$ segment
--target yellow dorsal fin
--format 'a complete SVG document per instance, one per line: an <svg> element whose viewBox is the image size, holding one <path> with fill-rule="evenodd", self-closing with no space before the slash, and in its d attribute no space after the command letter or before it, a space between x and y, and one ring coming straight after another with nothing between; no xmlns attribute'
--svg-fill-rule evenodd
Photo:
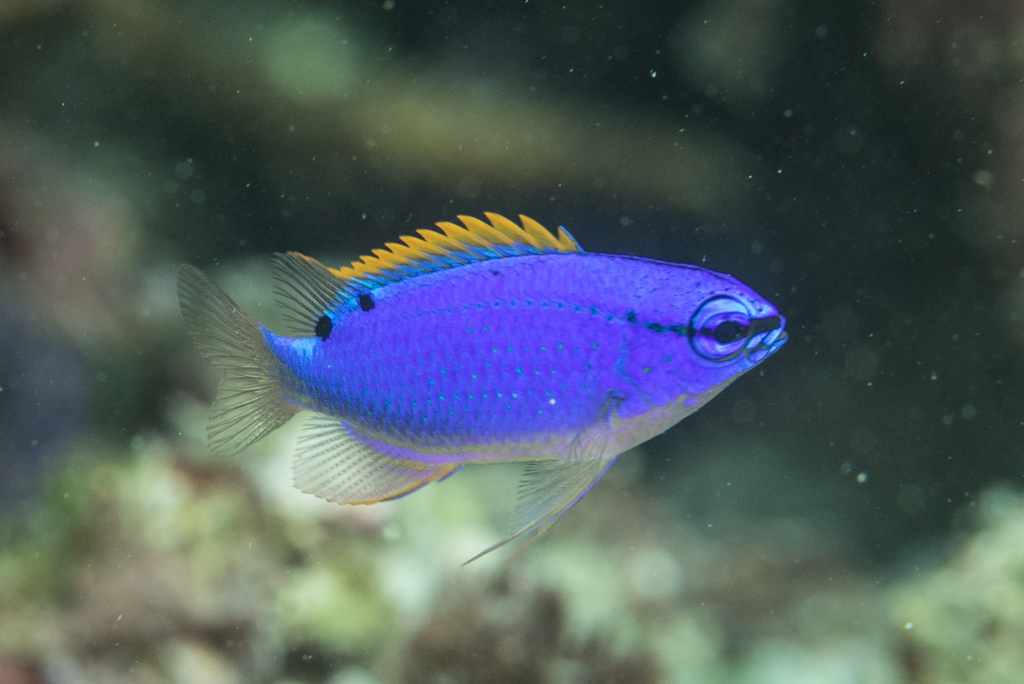
<svg viewBox="0 0 1024 684"><path fill-rule="evenodd" d="M484 239L493 245L498 245L510 247L514 247L516 243L514 239L506 234L498 227L490 225L476 218L463 215L459 215L458 217L470 232Z"/></svg>
<svg viewBox="0 0 1024 684"><path fill-rule="evenodd" d="M515 241L525 243L537 249L542 249L541 245L533 235L525 227L521 227L503 216L489 212L485 212L485 215L494 227Z"/></svg>
<svg viewBox="0 0 1024 684"><path fill-rule="evenodd" d="M565 253L582 252L580 247L564 228L558 227L557 237L539 223L520 214L520 225L496 213L484 212L489 223L470 216L458 215L463 225L449 222L437 222L437 226L442 231L418 229L419 237L401 236L402 244L395 242L386 243L385 247L372 250L373 256L363 256L349 266L330 270L337 276L346 280L361 280L367 283L381 283L478 261L532 254Z"/></svg>
<svg viewBox="0 0 1024 684"><path fill-rule="evenodd" d="M462 250L462 244L444 234L428 230L420 229L416 231L422 236L422 239L415 238L410 236L403 236L401 239L414 249L421 244L428 246L432 250L436 250L436 252L431 251L430 253L436 253L441 256L449 255L465 263L469 263L470 259L458 256ZM423 247L421 251L428 252L427 248Z"/></svg>

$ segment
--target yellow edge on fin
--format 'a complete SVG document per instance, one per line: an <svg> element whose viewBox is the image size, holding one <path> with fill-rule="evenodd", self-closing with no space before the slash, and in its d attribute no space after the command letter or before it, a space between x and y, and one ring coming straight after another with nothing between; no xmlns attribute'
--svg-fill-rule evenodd
<svg viewBox="0 0 1024 684"><path fill-rule="evenodd" d="M449 466L434 466L424 471L424 476L411 482L406 486L391 491L378 497L364 500L345 502L350 505L370 505L394 500L405 496L431 483L441 480L451 474L461 466L458 464Z"/></svg>
<svg viewBox="0 0 1024 684"><path fill-rule="evenodd" d="M516 251L522 254L561 253L574 253L583 251L565 228L558 227L557 236L539 223L523 215L519 216L522 226L494 212L484 212L489 223L473 217L458 215L463 225L442 221L436 224L442 231L418 229L419 237L403 236L399 238L405 245L394 242L386 243L385 247L372 250L374 256L362 256L350 266L329 270L336 276L345 280L365 278L399 280L407 274L402 267L422 267L428 270L442 269L446 260L457 265L494 258L481 254L482 249L501 252Z"/></svg>

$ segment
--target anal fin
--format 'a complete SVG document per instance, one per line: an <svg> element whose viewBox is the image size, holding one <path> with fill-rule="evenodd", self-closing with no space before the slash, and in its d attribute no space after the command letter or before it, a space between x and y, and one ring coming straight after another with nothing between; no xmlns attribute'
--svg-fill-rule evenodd
<svg viewBox="0 0 1024 684"><path fill-rule="evenodd" d="M391 458L363 444L345 421L317 413L303 428L293 462L295 485L303 491L333 502L345 504L370 504L400 498L429 483L446 477L459 468L459 464L435 465Z"/></svg>

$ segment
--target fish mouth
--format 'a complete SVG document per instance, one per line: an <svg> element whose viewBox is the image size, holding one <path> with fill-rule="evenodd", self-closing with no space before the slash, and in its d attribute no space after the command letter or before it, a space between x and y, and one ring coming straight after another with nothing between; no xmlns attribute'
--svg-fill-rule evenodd
<svg viewBox="0 0 1024 684"><path fill-rule="evenodd" d="M754 363L760 362L783 346L788 339L788 333L784 330L785 320L782 316L775 316L757 320L759 330L751 336L744 351L747 358Z"/></svg>

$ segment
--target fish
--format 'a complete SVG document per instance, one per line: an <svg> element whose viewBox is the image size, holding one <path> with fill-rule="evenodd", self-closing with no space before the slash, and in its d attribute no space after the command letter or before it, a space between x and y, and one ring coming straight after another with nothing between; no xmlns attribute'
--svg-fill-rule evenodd
<svg viewBox="0 0 1024 684"><path fill-rule="evenodd" d="M223 373L207 422L210 451L221 456L237 453L284 424L298 412L308 412L293 455L294 485L305 492L339 504L371 504L401 498L470 464L523 462L510 535L465 562L471 562L518 538L533 543L596 484L619 455L680 422L786 343L785 319L772 304L733 277L701 267L632 256L586 252L563 226L553 232L522 214L519 223L487 211L485 220L467 216L404 236L340 269L295 252L274 255L275 290L289 329L279 336L257 322L196 266L179 266L177 288L184 324L199 353Z"/></svg>

